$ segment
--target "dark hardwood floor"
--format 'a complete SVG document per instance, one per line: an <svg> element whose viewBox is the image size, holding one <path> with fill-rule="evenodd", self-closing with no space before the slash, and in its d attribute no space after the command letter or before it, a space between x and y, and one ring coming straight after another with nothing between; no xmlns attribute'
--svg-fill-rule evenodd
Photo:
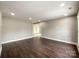
<svg viewBox="0 0 79 59"><path fill-rule="evenodd" d="M78 53L76 45L73 45L61 42L56 41L43 38L29 38L31 39L27 39L18 41L5 44L2 45L2 50L1 57L4 58L74 58L78 57Z"/></svg>

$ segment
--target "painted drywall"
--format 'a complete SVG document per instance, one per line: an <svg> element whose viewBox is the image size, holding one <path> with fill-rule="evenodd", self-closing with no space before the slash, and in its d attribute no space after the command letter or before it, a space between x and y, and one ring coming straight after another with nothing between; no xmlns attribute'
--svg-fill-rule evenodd
<svg viewBox="0 0 79 59"><path fill-rule="evenodd" d="M13 41L16 41L21 39L25 39L26 37L26 39L30 37L32 37L32 23L29 21L23 20L13 19L7 18L3 18L2 21L2 41L1 39L2 43Z"/></svg>
<svg viewBox="0 0 79 59"><path fill-rule="evenodd" d="M79 11L77 16L78 22L78 47L79 45Z"/></svg>
<svg viewBox="0 0 79 59"><path fill-rule="evenodd" d="M1 55L1 50L2 48L1 43L2 35L1 37L2 32L1 34L2 30L2 20L1 11L0 14L0 57Z"/></svg>
<svg viewBox="0 0 79 59"><path fill-rule="evenodd" d="M0 14L0 42L1 44L1 39L2 35L1 37L2 27L2 22L1 11Z"/></svg>
<svg viewBox="0 0 79 59"><path fill-rule="evenodd" d="M67 42L71 43L74 42L72 43L77 43L77 17L75 16L69 16L71 17L60 18L62 19L53 20L45 22L45 25L43 29L42 30L42 36L45 37L49 38L53 38L53 40L55 40Z"/></svg>

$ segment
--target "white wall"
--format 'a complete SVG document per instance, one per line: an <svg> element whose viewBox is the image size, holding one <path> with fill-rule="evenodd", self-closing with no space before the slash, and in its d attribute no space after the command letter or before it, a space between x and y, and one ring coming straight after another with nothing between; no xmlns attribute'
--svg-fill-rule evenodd
<svg viewBox="0 0 79 59"><path fill-rule="evenodd" d="M79 11L77 16L78 22L78 47L79 45Z"/></svg>
<svg viewBox="0 0 79 59"><path fill-rule="evenodd" d="M2 38L1 34L2 26L2 22L1 11L0 14L0 44L1 42L1 36Z"/></svg>
<svg viewBox="0 0 79 59"><path fill-rule="evenodd" d="M64 42L73 43L71 42L76 43L77 43L77 17L75 16L71 16L73 17L68 17L60 19L49 21L45 22L46 24L42 31L42 33L43 37L54 38L53 40L64 41Z"/></svg>
<svg viewBox="0 0 79 59"><path fill-rule="evenodd" d="M1 37L2 32L1 34L2 28L2 22L1 11L0 14L0 57L1 55L1 50L2 48L1 43L2 35Z"/></svg>
<svg viewBox="0 0 79 59"><path fill-rule="evenodd" d="M77 44L78 52L79 50L79 10L77 15L78 27L78 39L77 42L78 40Z"/></svg>
<svg viewBox="0 0 79 59"><path fill-rule="evenodd" d="M3 21L2 24L2 41L1 39L2 43L5 42L14 41L22 39L25 39L26 37L26 39L30 37L32 37L32 23L28 21L22 20L13 19L7 18L3 18L2 21Z"/></svg>

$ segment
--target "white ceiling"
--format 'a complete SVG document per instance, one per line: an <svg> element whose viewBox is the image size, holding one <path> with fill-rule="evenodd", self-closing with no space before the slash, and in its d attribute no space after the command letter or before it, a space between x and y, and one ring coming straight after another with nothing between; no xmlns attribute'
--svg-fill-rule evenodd
<svg viewBox="0 0 79 59"><path fill-rule="evenodd" d="M0 11L2 12L2 16L5 17L14 18L20 20L20 19L23 20L29 20L29 17L32 17L32 20L30 21L37 22L38 20L43 21L44 20L48 20L52 19L52 20L62 17L64 17L64 13L65 15L67 12L68 16L77 14L78 9L79 5L79 2L77 1L69 1L71 2L67 1L16 1L18 2L12 1L6 1L8 2L4 1L0 1ZM65 6L63 7L58 6L62 3L65 3ZM10 15L11 12L14 12L15 14L15 16ZM72 8L70 11L69 8L72 7Z"/></svg>

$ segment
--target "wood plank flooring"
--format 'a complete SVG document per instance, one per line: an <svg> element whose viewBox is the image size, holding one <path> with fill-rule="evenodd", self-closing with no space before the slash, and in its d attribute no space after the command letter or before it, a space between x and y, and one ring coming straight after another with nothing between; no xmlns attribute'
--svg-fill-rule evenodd
<svg viewBox="0 0 79 59"><path fill-rule="evenodd" d="M2 45L2 50L1 57L4 58L74 58L78 57L78 52L76 46L77 45L73 45L69 44L56 41L43 38L29 38L31 39L27 39L18 41L5 44Z"/></svg>

